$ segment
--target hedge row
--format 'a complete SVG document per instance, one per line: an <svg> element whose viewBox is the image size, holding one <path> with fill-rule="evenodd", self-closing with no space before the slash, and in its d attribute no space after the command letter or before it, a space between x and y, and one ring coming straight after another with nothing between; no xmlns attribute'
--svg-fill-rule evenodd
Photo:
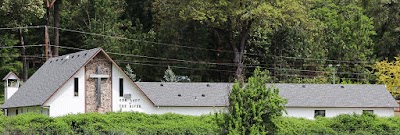
<svg viewBox="0 0 400 135"><path fill-rule="evenodd" d="M120 112L122 113L112 113L102 114L94 113L64 116L64 117L53 118L38 114L27 114L11 117L7 117L0 115L0 134L179 134L221 134L222 128L217 125L217 119L222 120L214 115L200 116L188 116L173 114L155 115L151 115L140 113ZM278 134L358 134L366 135L371 134L400 134L400 117L394 117L382 118L370 114L360 115L354 114L352 115L342 115L332 118L318 118L314 120L303 119L299 118L283 117L275 120L278 126Z"/></svg>
<svg viewBox="0 0 400 135"><path fill-rule="evenodd" d="M4 134L72 134L217 134L220 129L215 122L216 117L212 115L206 116L188 116L173 114L151 115L140 113L122 112L120 113L109 113L105 114L93 113L74 115L70 115L62 117L54 118L38 114L26 114L10 117L0 116L0 126L1 124L0 132Z"/></svg>
<svg viewBox="0 0 400 135"><path fill-rule="evenodd" d="M278 127L278 134L313 134L317 135L326 134L336 134L373 135L375 134L378 135L400 134L400 117L378 117L372 114L365 114L361 115L355 114L350 115L346 114L347 115L340 115L336 117L332 118L326 118L320 117L314 120L311 120L298 118L282 117L276 120Z"/></svg>

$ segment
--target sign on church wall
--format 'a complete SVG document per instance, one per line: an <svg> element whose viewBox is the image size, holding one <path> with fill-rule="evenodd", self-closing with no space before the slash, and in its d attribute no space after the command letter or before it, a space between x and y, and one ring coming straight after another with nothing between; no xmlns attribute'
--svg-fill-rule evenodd
<svg viewBox="0 0 400 135"><path fill-rule="evenodd" d="M141 99L139 98L125 99L127 98L120 98L119 101L119 107L120 109L125 111L128 110L133 110L142 108Z"/></svg>

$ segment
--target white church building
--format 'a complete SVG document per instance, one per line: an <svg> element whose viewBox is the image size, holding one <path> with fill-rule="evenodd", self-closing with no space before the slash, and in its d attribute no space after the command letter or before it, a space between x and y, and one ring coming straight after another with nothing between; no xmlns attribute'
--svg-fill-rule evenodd
<svg viewBox="0 0 400 135"><path fill-rule="evenodd" d="M115 62L109 57L105 51L100 48L88 50L52 58L47 61L19 88L19 79L15 74L10 73L2 79L5 83L5 102L1 107L6 116L13 116L29 112L41 113L54 117L73 114L92 112L100 112L98 113L125 111L134 111L152 114L174 113L188 115L200 115L226 111L226 107L229 105L228 96L231 89L232 83L177 83L155 82L133 82ZM356 113L371 112L380 116L394 116L394 110L398 105L392 96L386 89L384 85L364 85L316 84L269 84L278 88L282 97L288 99L288 103L286 104L287 116L300 117L312 119L317 116L323 116L330 117L342 114L349 114Z"/></svg>

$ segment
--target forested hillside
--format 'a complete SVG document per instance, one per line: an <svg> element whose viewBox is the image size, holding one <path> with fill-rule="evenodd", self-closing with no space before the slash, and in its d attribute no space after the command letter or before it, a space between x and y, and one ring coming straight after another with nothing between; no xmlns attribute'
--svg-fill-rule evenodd
<svg viewBox="0 0 400 135"><path fill-rule="evenodd" d="M400 1L394 0L281 0L274 1L254 0L111 0L55 0L49 0L52 6L49 10L49 16L48 27L46 27L46 10L47 4L45 0L0 0L0 76L2 77L10 71L16 72L23 78L28 78L45 60L45 28L49 31L50 57L97 47L102 47L122 67L130 65L137 78L143 81L161 81L168 66L172 69L176 76L187 76L192 81L223 82L231 82L236 78L245 78L258 66L270 71L271 79L275 82L306 83L350 83L378 83L373 66L376 62L384 60L393 61L400 53ZM27 74L23 73L25 67Z"/></svg>

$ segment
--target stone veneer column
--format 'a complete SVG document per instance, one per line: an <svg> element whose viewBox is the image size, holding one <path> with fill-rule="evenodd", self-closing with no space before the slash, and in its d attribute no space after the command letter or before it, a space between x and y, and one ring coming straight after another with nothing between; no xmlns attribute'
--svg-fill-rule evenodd
<svg viewBox="0 0 400 135"><path fill-rule="evenodd" d="M107 112L111 112L112 110L112 85L111 80L112 80L111 76L112 70L112 64L103 53L100 53L92 59L85 67L86 88L85 95L85 112L98 112L102 113ZM107 75L109 75L109 78L101 80L101 104L100 108L97 108L97 101L98 103L97 96L97 79L88 77L91 74L96 74L98 65L99 66L101 66L102 74Z"/></svg>

